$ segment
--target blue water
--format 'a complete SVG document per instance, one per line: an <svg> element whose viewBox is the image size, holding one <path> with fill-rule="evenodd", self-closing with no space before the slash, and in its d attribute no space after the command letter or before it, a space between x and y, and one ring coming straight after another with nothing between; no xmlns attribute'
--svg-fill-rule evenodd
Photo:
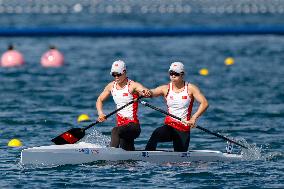
<svg viewBox="0 0 284 189"><path fill-rule="evenodd" d="M20 68L1 68L0 103L1 111L0 115L1 135L1 174L0 188L6 188L65 187L72 188L101 186L119 188L129 187L133 188L146 187L150 188L155 187L183 188L192 187L222 187L226 188L251 187L284 187L283 174L283 148L284 82L283 78L284 40L282 36L267 36L219 37L156 38L41 38L0 38L1 42L14 41L25 56L26 65ZM142 162L124 162L100 163L44 168L34 168L22 167L19 163L21 150L30 146L51 145L50 139L73 127L82 127L89 124L76 123L77 116L83 113L89 114L94 121L96 118L95 101L106 84L112 80L109 70L113 60L122 59L127 62L129 78L136 80L151 88L168 82L167 70L172 61L184 61L186 68L186 80L198 85L208 99L210 107L198 123L202 126L213 131L219 132L227 136L245 140L261 149L261 155L254 160L246 162L224 163L167 164L161 165ZM141 136L136 140L136 148L143 148L154 129L163 123L163 115L140 105L139 112L142 128ZM65 55L66 64L62 68L56 69L50 69L42 68L39 63L40 56L45 50L47 44L56 44ZM196 129L192 131L190 149L198 149L225 150L226 143L220 139ZM109 137L111 129L115 123L114 117L110 117L108 121L89 130L88 135L96 131ZM6 147L8 141L13 138L19 138L24 144L23 148L12 148ZM228 56L233 56L236 64L227 68L222 61ZM148 102L165 109L164 100L160 99L149 99ZM105 113L114 111L114 105L111 99L104 105ZM199 76L198 71L202 68L208 68L210 73L207 77ZM171 148L171 144L165 144L159 147ZM93 141L99 140L93 136L87 139ZM0 49L6 49L2 43Z"/></svg>
<svg viewBox="0 0 284 189"><path fill-rule="evenodd" d="M265 35L252 36L209 36L133 38L44 37L40 38L25 37L13 38L0 37L0 52L4 53L8 44L13 43L25 56L25 66L18 68L0 68L0 150L0 188L94 188L99 187L122 188L151 188L155 187L172 188L238 188L242 187L273 188L284 188L284 142L283 138L284 128L284 36ZM77 123L77 117L83 113L89 114L93 122L97 117L95 103L98 96L106 84L113 80L109 73L112 62L122 58L127 64L129 78L140 82L150 88L170 82L167 72L171 61L182 61L186 68L186 80L198 86L208 99L210 106L206 113L198 120L198 125L231 138L243 140L256 147L249 153L253 157L248 161L229 163L210 163L155 164L143 162L96 162L88 164L53 167L26 167L19 164L21 150L29 147L53 144L49 141L59 134L73 127L84 127L91 123ZM170 15L151 14L146 17L134 14L116 16L99 14L96 21L92 15L45 15L27 14L21 15L1 14L0 25L4 27L43 26L78 26L96 25L101 26L141 26L226 25L234 23L245 25L251 23L258 25L262 23L280 25L283 21L281 15L264 14L260 15L202 15L194 18L189 15L180 14L175 19ZM139 114L142 130L140 137L136 141L136 148L143 149L153 130L162 125L164 116L146 107L139 105ZM226 144L223 140L195 128L191 134L190 149L205 149L225 151ZM57 69L47 69L40 66L40 58L50 44L56 45L65 55L65 65ZM114 115L105 122L87 130L85 141L96 143L109 140L110 132L115 123ZM23 143L23 147L19 148L6 147L11 138L19 138ZM166 109L163 98L147 99L150 104ZM116 109L110 98L104 105L105 114ZM224 59L230 56L235 58L235 65L228 67L224 65ZM208 68L209 76L200 76L198 72L201 68ZM158 148L172 148L171 143L165 143ZM38 20L33 21L33 16L37 16Z"/></svg>

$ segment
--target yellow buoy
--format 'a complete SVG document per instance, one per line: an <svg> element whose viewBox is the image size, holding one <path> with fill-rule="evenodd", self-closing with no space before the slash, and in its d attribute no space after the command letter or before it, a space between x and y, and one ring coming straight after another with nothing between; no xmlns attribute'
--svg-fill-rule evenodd
<svg viewBox="0 0 284 189"><path fill-rule="evenodd" d="M200 69L199 72L200 75L207 76L209 73L208 69L204 68L202 69Z"/></svg>
<svg viewBox="0 0 284 189"><path fill-rule="evenodd" d="M9 141L8 144L9 147L18 147L22 146L22 142L20 140L16 139L13 139Z"/></svg>
<svg viewBox="0 0 284 189"><path fill-rule="evenodd" d="M78 116L77 122L89 121L90 119L88 115L86 114L80 114L82 115Z"/></svg>
<svg viewBox="0 0 284 189"><path fill-rule="evenodd" d="M226 66L227 65L230 66L228 65L233 65L234 63L234 59L231 57L227 57L229 58L226 58L224 62Z"/></svg>

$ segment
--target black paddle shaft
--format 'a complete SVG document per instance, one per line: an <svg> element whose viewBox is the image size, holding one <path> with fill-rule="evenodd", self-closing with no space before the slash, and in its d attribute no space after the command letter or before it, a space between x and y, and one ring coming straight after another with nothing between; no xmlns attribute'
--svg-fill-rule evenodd
<svg viewBox="0 0 284 189"><path fill-rule="evenodd" d="M110 113L105 116L106 119L119 111L128 106L132 104L142 98L142 96L138 97L138 98L131 101L121 107ZM82 129L84 131L95 125L99 123L99 121L95 121L97 122L93 123L86 127Z"/></svg>
<svg viewBox="0 0 284 189"><path fill-rule="evenodd" d="M215 133L211 131L200 126L197 126L195 127L203 131L218 137L235 144L240 146L246 149L248 149L248 147L244 146L245 145L239 144L239 143L228 138L217 133ZM144 105L160 112L164 114L172 117L178 120L182 121L182 119L161 109L150 104L144 101L140 101L140 103Z"/></svg>
<svg viewBox="0 0 284 189"><path fill-rule="evenodd" d="M85 136L85 130L86 130L99 123L101 122L97 121L96 122L91 124L88 126L84 128L73 128L65 132L51 140L53 142L58 145L69 144L73 144L80 140L81 139ZM135 99L133 100L119 108L105 116L105 118L107 118L121 110L126 107L142 98L142 96Z"/></svg>

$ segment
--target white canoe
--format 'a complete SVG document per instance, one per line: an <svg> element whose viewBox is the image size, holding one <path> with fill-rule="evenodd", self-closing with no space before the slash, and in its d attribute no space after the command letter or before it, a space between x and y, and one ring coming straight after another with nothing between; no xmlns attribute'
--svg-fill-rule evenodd
<svg viewBox="0 0 284 189"><path fill-rule="evenodd" d="M43 146L30 148L22 150L21 155L21 163L25 165L31 164L34 165L54 165L77 164L88 163L97 161L101 160L110 161L121 161L125 160L144 161L156 163L177 162L188 162L201 161L205 162L222 161L239 161L242 159L242 155L234 154L223 153L219 151L203 150L193 150L186 152L158 151L126 151L120 148L104 147L99 146L95 144L81 142L76 144L57 145Z"/></svg>

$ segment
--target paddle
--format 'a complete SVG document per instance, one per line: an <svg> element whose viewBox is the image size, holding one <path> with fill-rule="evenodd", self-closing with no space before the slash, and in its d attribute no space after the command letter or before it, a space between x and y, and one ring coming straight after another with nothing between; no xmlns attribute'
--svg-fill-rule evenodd
<svg viewBox="0 0 284 189"><path fill-rule="evenodd" d="M246 149L248 149L248 147L244 146L245 145L239 144L239 143L228 138L217 133L215 133L211 131L200 126L196 126L196 128L197 128L208 133L218 137L235 144L242 147ZM182 119L161 109L150 104L144 101L140 101L140 103L144 105L160 112L164 114L172 117L178 120L182 121Z"/></svg>
<svg viewBox="0 0 284 189"><path fill-rule="evenodd" d="M86 130L99 123L101 122L97 121L84 128L73 128L52 139L51 141L55 143L57 145L69 144L73 144L80 140L81 139L85 136L85 130ZM105 118L107 118L121 110L126 107L142 98L142 96L139 97L119 108L105 116Z"/></svg>

